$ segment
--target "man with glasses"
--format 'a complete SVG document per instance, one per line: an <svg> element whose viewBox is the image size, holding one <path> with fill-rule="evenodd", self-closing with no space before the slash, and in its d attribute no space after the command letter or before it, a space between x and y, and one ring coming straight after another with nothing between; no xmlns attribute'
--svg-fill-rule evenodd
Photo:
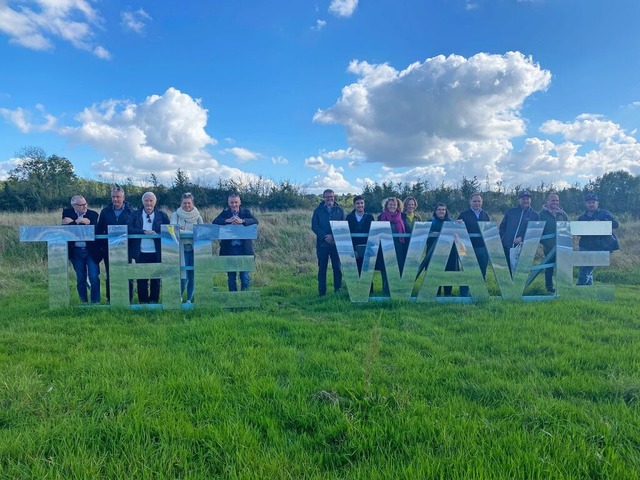
<svg viewBox="0 0 640 480"><path fill-rule="evenodd" d="M100 303L100 269L99 265L101 258L100 249L96 242L90 242L79 241L75 242L69 242L69 258L75 270L77 282L77 290L81 303L88 303L88 289L87 278L89 279L90 287L90 295L91 303ZM65 208L62 213L62 225L97 225L98 219L98 213L93 210L89 210L86 199L80 195L76 195L71 198L71 208Z"/></svg>
<svg viewBox="0 0 640 480"><path fill-rule="evenodd" d="M135 211L130 218L128 224L128 235L155 235L161 233L161 225L170 223L167 214L156 208L157 199L153 192L145 192L142 197L143 208ZM137 263L161 263L161 238L142 239L130 239L129 244L129 258ZM138 300L140 304L153 303L159 303L160 287L160 279L137 279Z"/></svg>
<svg viewBox="0 0 640 480"><path fill-rule="evenodd" d="M116 186L111 189L111 203L102 209L96 229L96 235L104 235L108 234L108 225L127 225L128 220L132 216L133 211L129 204L125 201L125 191L120 187ZM100 246L106 274L106 293L107 303L110 299L109 255L108 248L108 240L102 240L97 242Z"/></svg>
<svg viewBox="0 0 640 480"><path fill-rule="evenodd" d="M334 238L333 238L330 221L339 221L345 219L344 209L335 202L335 195L334 191L330 189L326 189L323 193L323 200L318 207L314 210L312 218L312 229L317 238L316 246L316 250L318 261L318 290L319 296L325 296L327 291L326 278L329 258L331 258L335 292L340 291L342 280L341 265Z"/></svg>

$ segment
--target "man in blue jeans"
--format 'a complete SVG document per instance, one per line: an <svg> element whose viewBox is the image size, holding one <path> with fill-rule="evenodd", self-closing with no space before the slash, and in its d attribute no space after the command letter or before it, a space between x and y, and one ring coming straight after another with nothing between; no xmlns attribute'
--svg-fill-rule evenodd
<svg viewBox="0 0 640 480"><path fill-rule="evenodd" d="M96 242L76 241L78 242L69 242L69 258L75 270L77 282L77 290L81 303L88 303L87 288L88 290L87 276L90 284L90 295L91 303L100 303L100 269L99 264L101 260L101 256L100 249ZM99 214L95 211L89 210L86 199L80 195L76 195L71 198L71 208L64 209L62 213L62 225L97 225Z"/></svg>
<svg viewBox="0 0 640 480"><path fill-rule="evenodd" d="M342 277L340 260L332 233L330 221L334 220L336 221L345 219L344 209L335 202L335 194L332 189L328 189L323 192L323 201L314 211L312 218L312 230L317 235L316 249L318 261L318 290L319 296L325 296L327 291L326 278L329 257L331 259L334 283L334 291L338 291L341 287Z"/></svg>
<svg viewBox="0 0 640 480"><path fill-rule="evenodd" d="M257 225L258 221L247 208L241 208L241 201L240 197L237 193L233 193L228 196L228 208L226 208L213 220L212 224L223 225L235 225L242 226ZM220 240L220 255L225 256L248 255L255 255L253 244L253 240L247 239L241 239L237 240ZM228 285L229 291L237 291L237 273L239 273L241 286L242 291L248 290L250 285L250 279L249 272L228 272Z"/></svg>
<svg viewBox="0 0 640 480"><path fill-rule="evenodd" d="M597 194L592 193L588 193L585 198L586 211L578 219L578 221L610 221L613 229L619 228L619 224L612 214L607 210L599 208L599 202ZM619 244L617 238L614 234L607 236L581 236L579 242L579 249L582 251L607 251L611 252L619 249ZM593 274L594 266L582 266L579 270L577 285L593 285Z"/></svg>

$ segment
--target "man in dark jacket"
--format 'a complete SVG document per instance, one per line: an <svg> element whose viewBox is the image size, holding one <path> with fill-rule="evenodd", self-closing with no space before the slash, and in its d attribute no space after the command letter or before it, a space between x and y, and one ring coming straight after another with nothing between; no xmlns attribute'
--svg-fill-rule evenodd
<svg viewBox="0 0 640 480"><path fill-rule="evenodd" d="M499 231L506 258L511 271L512 267L510 260L510 249L518 246L522 244L527 227L528 221L539 221L539 214L531 208L531 196L529 190L522 190L518 196L519 206L507 210L499 227Z"/></svg>
<svg viewBox="0 0 640 480"><path fill-rule="evenodd" d="M329 258L331 259L334 283L334 291L338 291L341 288L342 278L341 266L339 256L329 221L335 220L337 221L345 219L344 209L335 202L335 194L332 189L328 189L323 192L323 202L314 210L312 218L312 229L317 238L316 246L316 250L318 261L318 291L320 296L326 295L327 286L326 283L326 277Z"/></svg>
<svg viewBox="0 0 640 480"><path fill-rule="evenodd" d="M479 222L489 222L491 219L488 213L482 209L483 203L483 198L481 192L474 192L470 197L469 202L470 208L460 213L457 220L462 220L465 224L467 231L471 235L471 242L483 276L486 278L486 271L488 263L488 251L480 231ZM461 286L461 296L468 296L470 289L466 286Z"/></svg>
<svg viewBox="0 0 640 480"><path fill-rule="evenodd" d="M370 226L374 218L371 214L365 212L365 201L363 197L359 195L353 199L354 210L345 218L348 222L351 235L352 234L369 234ZM367 236L361 237L352 237L352 242L355 254L358 271L361 272L365 250L366 250L367 240Z"/></svg>
<svg viewBox="0 0 640 480"><path fill-rule="evenodd" d="M77 291L81 302L87 303L88 299L87 294L87 277L89 278L90 286L90 297L92 303L100 303L100 280L99 276L100 270L99 264L101 259L100 249L96 242L76 241L78 242L69 242L69 258L75 270L77 282ZM65 208L62 213L62 225L97 225L98 219L98 213L93 210L89 210L87 202L84 197L80 195L76 195L71 198L71 208Z"/></svg>
<svg viewBox="0 0 640 480"><path fill-rule="evenodd" d="M545 258L554 250L557 244L555 235L557 231L556 221L568 221L568 217L560 205L559 196L555 193L549 193L547 197L546 202L540 213L540 220L546 221L543 233L543 237L550 236L550 238L543 238L541 241L543 248ZM553 277L554 267L548 267L545 271L545 283L547 292L552 294L556 292L553 283ZM546 262L551 263L555 263L556 259L555 251Z"/></svg>
<svg viewBox="0 0 640 480"><path fill-rule="evenodd" d="M111 203L102 209L96 229L96 235L104 235L108 234L108 225L127 225L129 219L132 215L133 211L129 205L125 200L125 191L121 188L117 186L112 188L111 193ZM110 300L109 254L108 247L108 240L101 240L97 242L100 246L102 257L104 261L106 276L106 296L108 302Z"/></svg>
<svg viewBox="0 0 640 480"><path fill-rule="evenodd" d="M223 225L236 225L241 226L258 225L258 221L247 208L240 208L241 204L241 200L238 194L234 193L228 196L228 208L226 208L213 220L212 224ZM248 255L252 256L255 255L252 239L239 239L237 240L220 240L220 255L225 256ZM228 285L229 291L237 291L237 273L239 273L242 292L249 289L250 283L250 276L248 271L243 272L227 272L228 278Z"/></svg>
<svg viewBox="0 0 640 480"><path fill-rule="evenodd" d="M155 235L161 233L161 225L170 223L167 214L156 208L157 197L151 192L146 192L142 197L143 207L132 214L128 223L128 234L133 235ZM161 238L129 239L129 257L137 263L156 263L161 262ZM137 279L138 300L140 304L151 303L158 303L160 294L160 279Z"/></svg>
<svg viewBox="0 0 640 480"><path fill-rule="evenodd" d="M596 194L590 193L585 198L586 211L578 219L578 221L612 221L612 229L618 228L619 224L612 214L607 210L599 208L599 201ZM610 251L618 250L619 246L617 238L613 234L606 236L581 236L579 242L579 249L582 251ZM592 285L593 281L593 266L582 266L579 270L577 285Z"/></svg>

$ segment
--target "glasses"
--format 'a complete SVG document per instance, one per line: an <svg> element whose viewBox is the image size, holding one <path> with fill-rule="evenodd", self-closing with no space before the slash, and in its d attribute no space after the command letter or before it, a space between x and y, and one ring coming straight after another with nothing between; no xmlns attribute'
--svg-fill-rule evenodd
<svg viewBox="0 0 640 480"><path fill-rule="evenodd" d="M192 199L193 197L193 195L191 193L187 192L188 193L184 193L182 196L183 199L187 198Z"/></svg>
<svg viewBox="0 0 640 480"><path fill-rule="evenodd" d="M151 219L150 214L146 214L147 220L147 221L151 222Z"/></svg>
<svg viewBox="0 0 640 480"><path fill-rule="evenodd" d="M81 207L86 207L87 205L87 203L80 204L76 203L75 205L74 203L74 206Z"/></svg>

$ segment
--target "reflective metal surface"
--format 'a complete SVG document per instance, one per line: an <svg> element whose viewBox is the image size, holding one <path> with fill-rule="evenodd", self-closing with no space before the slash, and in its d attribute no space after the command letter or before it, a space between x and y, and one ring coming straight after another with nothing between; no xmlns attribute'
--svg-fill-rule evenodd
<svg viewBox="0 0 640 480"><path fill-rule="evenodd" d="M20 242L46 242L48 251L48 279L49 303L51 308L70 305L69 274L68 249L68 241L94 241L94 225L70 225L68 226L20 226Z"/></svg>
<svg viewBox="0 0 640 480"><path fill-rule="evenodd" d="M528 221L527 228L524 236L522 248L516 267L511 274L509 268L497 227L495 222L479 222L481 232L489 253L490 261L489 265L493 268L502 298L512 300L518 300L522 298L544 228L546 221Z"/></svg>
<svg viewBox="0 0 640 480"><path fill-rule="evenodd" d="M127 225L113 225L108 227L108 234L110 273L111 305L122 307L129 307L129 280L158 278L162 280L161 287L161 303L165 309L181 309L180 284L180 267L179 244L174 225L162 225L161 235L162 263L146 263L142 264L128 263Z"/></svg>
<svg viewBox="0 0 640 480"><path fill-rule="evenodd" d="M442 229L438 238L424 278L418 294L417 301L422 302L436 301L438 289L445 286L469 286L469 292L474 300L485 300L490 297L468 233L464 223L452 222L444 222ZM457 271L445 271L454 244L458 253L459 262Z"/></svg>
<svg viewBox="0 0 640 480"><path fill-rule="evenodd" d="M557 222L557 286L558 296L569 298L593 298L611 301L614 297L614 287L610 285L600 285L576 286L574 279L574 267L585 266L609 266L610 252L606 251L575 251L573 247L573 236L578 235L582 236L593 235L612 235L612 223L608 221L595 222L591 221L572 221L570 222Z"/></svg>
<svg viewBox="0 0 640 480"><path fill-rule="evenodd" d="M255 290L232 292L215 290L213 284L213 274L244 271L250 272L255 270L255 258L251 256L213 256L212 241L216 240L249 239L253 240L257 238L257 225L244 226L240 225L219 225L201 224L194 226L193 235L195 283L195 300L194 305L198 308L204 307L233 308L257 307L260 303L260 292Z"/></svg>

